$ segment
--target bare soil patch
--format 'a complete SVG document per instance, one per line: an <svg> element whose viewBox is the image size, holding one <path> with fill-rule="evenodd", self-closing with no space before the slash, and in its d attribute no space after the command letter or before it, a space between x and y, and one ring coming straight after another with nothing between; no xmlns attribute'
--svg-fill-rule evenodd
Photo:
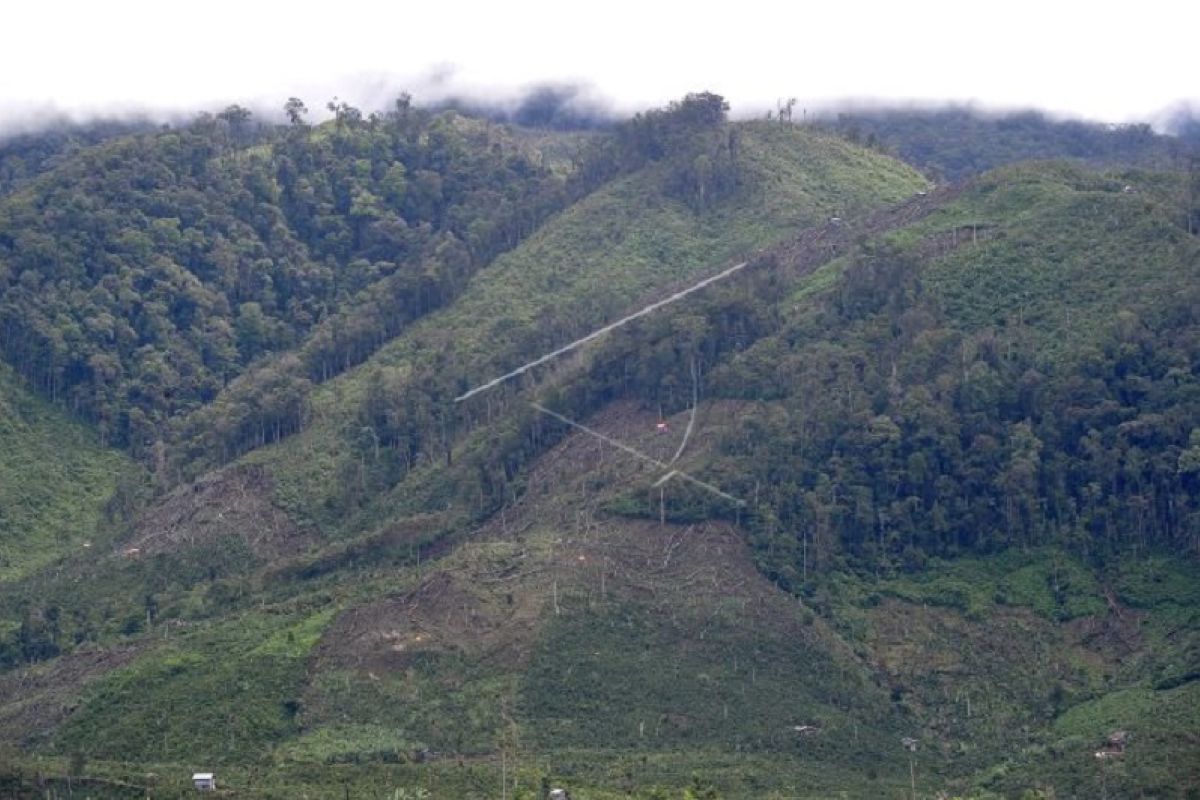
<svg viewBox="0 0 1200 800"><path fill-rule="evenodd" d="M307 548L312 542L312 537L301 529L280 509L271 502L274 485L262 467L238 465L210 473L189 484L178 487L138 519L133 538L126 546L137 549L144 555L175 551L213 542L231 536L241 538L253 553L269 560Z"/></svg>

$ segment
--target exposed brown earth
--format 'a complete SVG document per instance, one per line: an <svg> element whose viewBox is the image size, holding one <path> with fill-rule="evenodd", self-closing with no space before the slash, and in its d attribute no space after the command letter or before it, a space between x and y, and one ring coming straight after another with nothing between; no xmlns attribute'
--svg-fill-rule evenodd
<svg viewBox="0 0 1200 800"><path fill-rule="evenodd" d="M603 515L599 502L632 485L651 486L661 471L582 432L574 432L539 459L530 472L527 492L519 503L496 515L453 554L436 563L416 588L348 611L333 622L315 652L316 669L329 665L376 675L404 671L420 654L454 652L517 668L526 662L544 620L582 604L601 604L614 599L638 601L666 614L695 618L703 637L704 620L730 619L785 632L790 636L850 655L838 639L819 620L803 622L800 604L767 581L755 567L742 538L732 525L712 522L687 526ZM669 459L678 446L688 414L677 415L671 434L656 433L657 414L622 402L585 421L588 426L660 460ZM701 420L727 419L736 410L724 403L702 413ZM689 447L701 448L706 439L702 420ZM589 497L589 487L604 485Z"/></svg>
<svg viewBox="0 0 1200 800"><path fill-rule="evenodd" d="M536 599L523 592L499 592L511 568L501 568L498 574L489 576L475 572L465 574L440 568L412 591L361 606L344 613L329 627L314 655L317 664L354 669L373 674L400 672L407 668L420 653L458 652L516 665L527 655L539 612Z"/></svg>
<svg viewBox="0 0 1200 800"><path fill-rule="evenodd" d="M137 520L133 537L125 546L137 549L142 556L205 545L227 537L241 538L255 555L268 559L295 553L308 547L314 540L271 502L273 487L271 478L259 466L233 466L206 475L191 483L176 488Z"/></svg>

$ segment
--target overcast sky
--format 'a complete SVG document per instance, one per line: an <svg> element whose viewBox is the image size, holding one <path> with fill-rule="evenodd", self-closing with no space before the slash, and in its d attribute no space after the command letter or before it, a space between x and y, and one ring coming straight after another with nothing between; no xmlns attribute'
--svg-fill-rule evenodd
<svg viewBox="0 0 1200 800"><path fill-rule="evenodd" d="M1 15L5 32L0 47L0 128L13 129L34 116L57 112L80 116L131 110L192 112L236 102L277 109L290 94L317 108L335 94L370 111L381 107L398 91L409 87L420 101L446 91L509 95L538 82L581 83L622 110L646 107L701 88L720 92L743 114L774 106L777 97L796 96L809 108L847 99L906 101L974 101L993 108L1033 107L1107 121L1149 120L1180 101L1200 99L1197 63L1200 3L1183 0L1098 3L1016 0L1001 2L829 2L733 0L721 3L605 0L583 3L510 0L489 2L325 0L321 3L206 0L195 2L8 0Z"/></svg>

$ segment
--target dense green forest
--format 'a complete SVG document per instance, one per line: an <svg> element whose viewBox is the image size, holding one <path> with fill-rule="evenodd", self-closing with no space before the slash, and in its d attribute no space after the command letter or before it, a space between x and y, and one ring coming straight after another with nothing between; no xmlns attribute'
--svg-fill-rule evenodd
<svg viewBox="0 0 1200 800"><path fill-rule="evenodd" d="M1069 158L1102 165L1138 165L1166 167L1187 154L1184 138L1158 135L1145 123L1115 125L1077 120L1058 120L1040 112L990 113L961 106L926 110L894 110L843 112L831 118L818 118L815 123L870 146L882 147L919 166L937 179L952 182L1008 164L1035 159ZM1175 126L1187 131L1184 121Z"/></svg>
<svg viewBox="0 0 1200 800"><path fill-rule="evenodd" d="M132 119L111 119L74 123L54 121L43 122L33 131L0 136L0 196L6 195L29 183L38 176L53 169L84 149L108 140L150 130L154 127L151 122Z"/></svg>
<svg viewBox="0 0 1200 800"><path fill-rule="evenodd" d="M1200 566L1200 183L1177 138L1021 116L985 120L951 111L800 125L787 118L731 123L723 97L702 92L610 125L561 115L552 96L509 116L538 130L400 99L378 114L331 102L331 121L310 126L302 101L288 100L286 125L265 124L238 106L171 128L29 139L0 154L8 175L0 210L0 608L0 786L21 792L79 786L114 796L174 796L202 766L245 797L542 797L562 785L576 797L1184 797L1199 784ZM462 403L463 392L742 260L741 272ZM1129 751L1105 761L1093 755L1113 730L1131 731ZM587 434L530 404L588 425Z"/></svg>
<svg viewBox="0 0 1200 800"><path fill-rule="evenodd" d="M436 117L402 104L386 116L365 117L356 109L339 105L336 122L315 130L305 124L302 103L288 107L296 120L288 130L263 129L237 106L182 128L114 140L79 155L8 199L0 213L0 275L5 357L34 387L96 425L106 440L141 454L164 435L165 420L208 403L256 358L295 349L302 363L286 381L319 380L356 362L413 319L453 298L472 273L525 236L566 200L563 180L500 133L452 114ZM295 405L284 398L253 421L259 444L297 425Z"/></svg>
<svg viewBox="0 0 1200 800"><path fill-rule="evenodd" d="M723 446L721 470L743 498L755 494L766 511L752 523L770 573L795 589L814 571L853 565L879 573L918 569L925 559L1057 543L1098 559L1131 546L1195 554L1200 543L1196 464L1200 411L1195 369L1200 360L1200 248L1169 205L1123 191L1124 180L1046 166L1015 168L972 183L959 197L920 224L856 248L827 268L840 272L836 287L812 296L795 312L772 319L743 318L735 323L758 342L708 373L709 397L751 401ZM704 366L730 339L728 306L715 305L697 336L683 346L676 331L666 330L657 349L631 345L651 365L637 373L651 384L635 387L649 403L680 404L692 359Z"/></svg>

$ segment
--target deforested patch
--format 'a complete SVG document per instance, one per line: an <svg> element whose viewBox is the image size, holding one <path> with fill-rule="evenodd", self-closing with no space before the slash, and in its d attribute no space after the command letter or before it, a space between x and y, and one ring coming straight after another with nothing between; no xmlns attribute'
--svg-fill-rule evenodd
<svg viewBox="0 0 1200 800"><path fill-rule="evenodd" d="M271 478L259 466L236 466L212 473L175 489L136 521L134 537L126 545L126 552L149 555L203 546L228 537L240 538L255 556L269 559L305 548L313 541L311 535L299 527L287 514L272 503L273 485Z"/></svg>

